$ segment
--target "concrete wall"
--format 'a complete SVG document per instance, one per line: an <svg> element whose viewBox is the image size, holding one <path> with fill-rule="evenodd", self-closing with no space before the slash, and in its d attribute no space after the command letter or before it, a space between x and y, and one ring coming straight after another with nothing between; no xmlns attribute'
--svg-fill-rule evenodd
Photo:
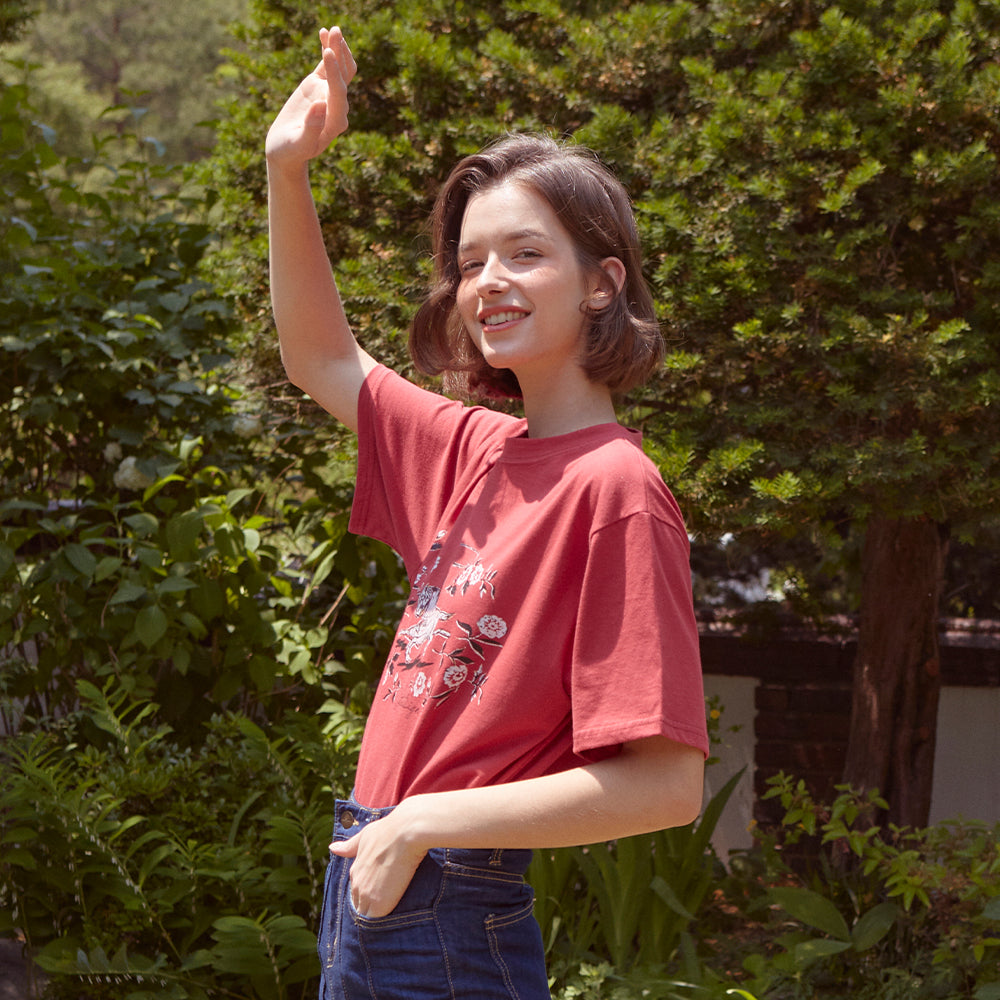
<svg viewBox="0 0 1000 1000"><path fill-rule="evenodd" d="M1000 822L1000 688L946 687L942 690L939 709L932 804L930 819L932 823L958 818Z"/></svg>
<svg viewBox="0 0 1000 1000"><path fill-rule="evenodd" d="M1000 687L944 686L939 711L931 823L958 818L1000 823ZM761 683L756 677L705 674L706 695L717 695L724 711L721 720L723 743L712 752L720 759L706 771L706 797L710 797L741 767L749 765L719 824L713 842L720 857L726 859L730 850L749 848L752 843L751 828L756 800L754 772L761 741L757 728ZM796 765L802 758L801 750L790 743L785 771L798 775ZM766 739L769 766L774 764L778 745L774 739ZM734 734L727 731L732 725L740 729Z"/></svg>

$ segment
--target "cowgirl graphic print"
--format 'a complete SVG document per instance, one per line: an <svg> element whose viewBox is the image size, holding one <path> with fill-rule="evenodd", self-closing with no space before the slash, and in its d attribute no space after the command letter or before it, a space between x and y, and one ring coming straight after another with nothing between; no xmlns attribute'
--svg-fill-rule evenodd
<svg viewBox="0 0 1000 1000"><path fill-rule="evenodd" d="M383 674L381 697L409 710L416 710L452 697L465 695L481 703L492 657L491 651L500 649L509 627L503 618L488 612L496 592L494 584L495 570L484 565L478 552L467 545L461 544L463 559L444 566L440 584L430 582L441 569L442 538L444 531L431 547L432 564L421 566ZM457 598L461 612L447 610Z"/></svg>
<svg viewBox="0 0 1000 1000"><path fill-rule="evenodd" d="M623 742L659 734L707 750L697 633L691 601L687 536L676 503L642 449L639 435L616 424L602 424L561 436L530 440L523 419L441 398L380 367L369 376L359 404L359 465L350 530L387 542L402 558L412 585L404 613L375 688L356 776L355 795L363 805L379 809L418 793L507 782L557 772L614 754Z"/></svg>

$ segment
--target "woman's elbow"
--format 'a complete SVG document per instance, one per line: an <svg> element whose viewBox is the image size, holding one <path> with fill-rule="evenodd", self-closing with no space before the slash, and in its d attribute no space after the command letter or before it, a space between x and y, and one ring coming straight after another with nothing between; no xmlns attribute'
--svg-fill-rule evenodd
<svg viewBox="0 0 1000 1000"><path fill-rule="evenodd" d="M696 748L659 737L634 743L626 749L635 754L646 776L642 807L646 815L646 825L650 830L684 826L693 822L701 812L704 784L704 754Z"/></svg>

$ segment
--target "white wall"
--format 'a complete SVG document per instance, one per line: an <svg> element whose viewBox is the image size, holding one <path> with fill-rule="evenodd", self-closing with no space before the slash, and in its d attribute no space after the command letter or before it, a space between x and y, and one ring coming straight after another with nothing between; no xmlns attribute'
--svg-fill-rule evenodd
<svg viewBox="0 0 1000 1000"><path fill-rule="evenodd" d="M721 727L722 745L712 748L712 754L720 759L706 769L706 802L741 768L746 766L746 770L728 803L712 839L713 844L720 859L727 860L730 850L750 848L753 841L750 831L754 798L753 781L755 744L754 721L756 712L754 702L757 683L756 678L723 676L706 674L704 678L706 696L717 695L722 706ZM737 733L728 732L732 726L740 726Z"/></svg>
<svg viewBox="0 0 1000 1000"><path fill-rule="evenodd" d="M995 822L1000 821L1000 689L976 687L944 687L939 706L932 803L930 823L959 818Z"/></svg>
<svg viewBox="0 0 1000 1000"><path fill-rule="evenodd" d="M930 823L959 818L993 823L1000 822L1000 689L977 687L943 687L940 702ZM712 840L720 859L727 860L730 850L750 848L752 841L750 830L754 805L753 776L755 746L754 723L756 678L704 675L706 695L718 696L723 710L721 721L723 743L712 752L721 759L706 770L706 802L740 767L749 766L729 802ZM735 735L727 730L734 725L741 727Z"/></svg>

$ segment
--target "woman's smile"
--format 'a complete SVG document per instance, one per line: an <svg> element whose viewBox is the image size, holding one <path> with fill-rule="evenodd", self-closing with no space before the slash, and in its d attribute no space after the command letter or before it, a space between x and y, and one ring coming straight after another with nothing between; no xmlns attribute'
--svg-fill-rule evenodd
<svg viewBox="0 0 1000 1000"><path fill-rule="evenodd" d="M555 377L568 366L579 367L580 340L585 321L584 306L589 290L571 238L547 202L524 185L507 181L470 198L461 227L458 261L461 276L456 298L459 313L471 338L491 366L512 369L520 380Z"/></svg>
<svg viewBox="0 0 1000 1000"><path fill-rule="evenodd" d="M479 319L483 326L491 328L514 322L530 314L524 310L505 309L497 312L483 311L480 315Z"/></svg>

